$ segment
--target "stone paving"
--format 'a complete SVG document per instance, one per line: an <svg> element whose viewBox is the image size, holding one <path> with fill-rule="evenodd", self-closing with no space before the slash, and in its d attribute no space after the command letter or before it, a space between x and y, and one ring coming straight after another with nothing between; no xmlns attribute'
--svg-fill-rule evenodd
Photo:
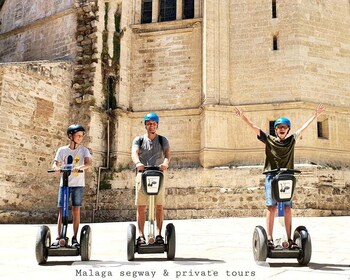
<svg viewBox="0 0 350 280"><path fill-rule="evenodd" d="M308 266L300 266L296 259L267 259L266 263L259 265L254 262L252 250L252 236L255 225L264 225L264 217L164 221L174 223L176 230L176 256L174 260L170 261L166 259L166 254L142 255L135 254L135 261L127 262L127 229L129 222L90 224L92 231L92 252L90 261L82 262L80 256L74 257L50 257L45 265L38 265L35 256L35 240L39 225L16 225L4 224L0 225L0 240L1 244L0 265L0 280L21 279L91 279L187 279L191 280L202 279L330 279L350 279L350 216L340 217L296 217L293 221L293 229L300 224L308 228L312 241L312 257ZM48 225L51 230L53 240L56 232L56 225ZM276 233L281 227L276 219L275 227ZM68 230L68 235L71 236L71 226Z"/></svg>

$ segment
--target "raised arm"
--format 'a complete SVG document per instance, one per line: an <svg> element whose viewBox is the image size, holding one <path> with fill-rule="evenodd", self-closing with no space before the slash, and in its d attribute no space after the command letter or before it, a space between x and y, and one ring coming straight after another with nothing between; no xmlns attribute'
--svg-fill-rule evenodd
<svg viewBox="0 0 350 280"><path fill-rule="evenodd" d="M319 104L316 109L316 111L314 115L307 121L305 122L303 126L296 131L296 134L299 135L299 136L301 139L306 130L314 120L316 120L325 110L325 108L323 104Z"/></svg>
<svg viewBox="0 0 350 280"><path fill-rule="evenodd" d="M236 107L234 107L235 113L235 115L243 120L256 134L256 135L260 136L260 128L251 122L244 114L242 110Z"/></svg>

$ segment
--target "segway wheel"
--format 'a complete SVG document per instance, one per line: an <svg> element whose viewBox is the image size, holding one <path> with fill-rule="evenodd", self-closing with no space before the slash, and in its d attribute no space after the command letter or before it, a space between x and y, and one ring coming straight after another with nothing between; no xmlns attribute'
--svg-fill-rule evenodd
<svg viewBox="0 0 350 280"><path fill-rule="evenodd" d="M175 258L176 244L176 239L175 228L173 224L171 223L167 225L165 234L166 240L166 244L167 248L166 250L167 254L167 258L168 260L172 260Z"/></svg>
<svg viewBox="0 0 350 280"><path fill-rule="evenodd" d="M267 235L265 229L261 226L256 226L254 230L252 242L254 259L257 262L265 262L267 257L268 250L267 249Z"/></svg>
<svg viewBox="0 0 350 280"><path fill-rule="evenodd" d="M91 249L92 235L90 226L86 225L81 229L80 240L80 250L81 260L84 261L89 261L91 256Z"/></svg>
<svg viewBox="0 0 350 280"><path fill-rule="evenodd" d="M310 235L307 230L304 226L300 226L295 229L293 238L295 243L302 249L302 251L300 255L297 259L299 264L305 266L310 262L312 253L312 248L311 239Z"/></svg>
<svg viewBox="0 0 350 280"><path fill-rule="evenodd" d="M50 229L46 226L41 226L37 232L36 241L35 251L36 255L36 259L39 265L42 264L46 263L48 258L48 250L51 244L51 236Z"/></svg>
<svg viewBox="0 0 350 280"><path fill-rule="evenodd" d="M133 224L129 224L127 232L127 257L128 261L133 261L134 259L135 248L136 234L136 226Z"/></svg>

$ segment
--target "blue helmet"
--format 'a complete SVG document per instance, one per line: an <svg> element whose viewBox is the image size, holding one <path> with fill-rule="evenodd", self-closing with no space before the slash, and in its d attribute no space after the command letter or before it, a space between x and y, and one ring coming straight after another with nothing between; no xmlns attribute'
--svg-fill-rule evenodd
<svg viewBox="0 0 350 280"><path fill-rule="evenodd" d="M276 126L280 124L284 124L288 126L290 130L291 126L291 123L289 119L287 118L281 117L283 118L279 118L275 121L274 126L275 129L276 127Z"/></svg>
<svg viewBox="0 0 350 280"><path fill-rule="evenodd" d="M146 125L146 121L153 121L157 122L158 125L159 123L159 118L157 114L153 112L151 112L147 114L144 117L144 122Z"/></svg>

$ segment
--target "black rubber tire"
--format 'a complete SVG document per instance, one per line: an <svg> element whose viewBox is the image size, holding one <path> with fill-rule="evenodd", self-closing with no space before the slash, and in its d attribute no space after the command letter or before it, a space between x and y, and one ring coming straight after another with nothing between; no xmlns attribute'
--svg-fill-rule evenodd
<svg viewBox="0 0 350 280"><path fill-rule="evenodd" d="M89 261L91 256L91 250L92 234L91 229L89 225L85 225L81 230L80 239L80 250L81 260L84 261Z"/></svg>
<svg viewBox="0 0 350 280"><path fill-rule="evenodd" d="M41 226L37 232L35 249L36 259L39 265L44 264L47 262L48 256L48 250L51 245L51 236L50 229L46 226Z"/></svg>
<svg viewBox="0 0 350 280"><path fill-rule="evenodd" d="M166 226L165 238L166 236L166 246L167 258L168 260L172 260L175 258L176 248L176 237L175 228L173 224L171 223Z"/></svg>
<svg viewBox="0 0 350 280"><path fill-rule="evenodd" d="M267 247L267 237L265 229L261 226L256 226L254 230L252 242L253 251L254 259L257 262L265 262L267 257L268 252Z"/></svg>
<svg viewBox="0 0 350 280"><path fill-rule="evenodd" d="M295 229L293 239L296 244L300 247L301 247L302 251L301 255L297 259L299 264L304 266L308 265L311 259L312 252L312 248L311 237L307 230L304 226L300 226Z"/></svg>
<svg viewBox="0 0 350 280"><path fill-rule="evenodd" d="M136 232L136 227L134 224L130 224L128 225L127 234L127 257L128 261L133 261L134 259L135 250Z"/></svg>

